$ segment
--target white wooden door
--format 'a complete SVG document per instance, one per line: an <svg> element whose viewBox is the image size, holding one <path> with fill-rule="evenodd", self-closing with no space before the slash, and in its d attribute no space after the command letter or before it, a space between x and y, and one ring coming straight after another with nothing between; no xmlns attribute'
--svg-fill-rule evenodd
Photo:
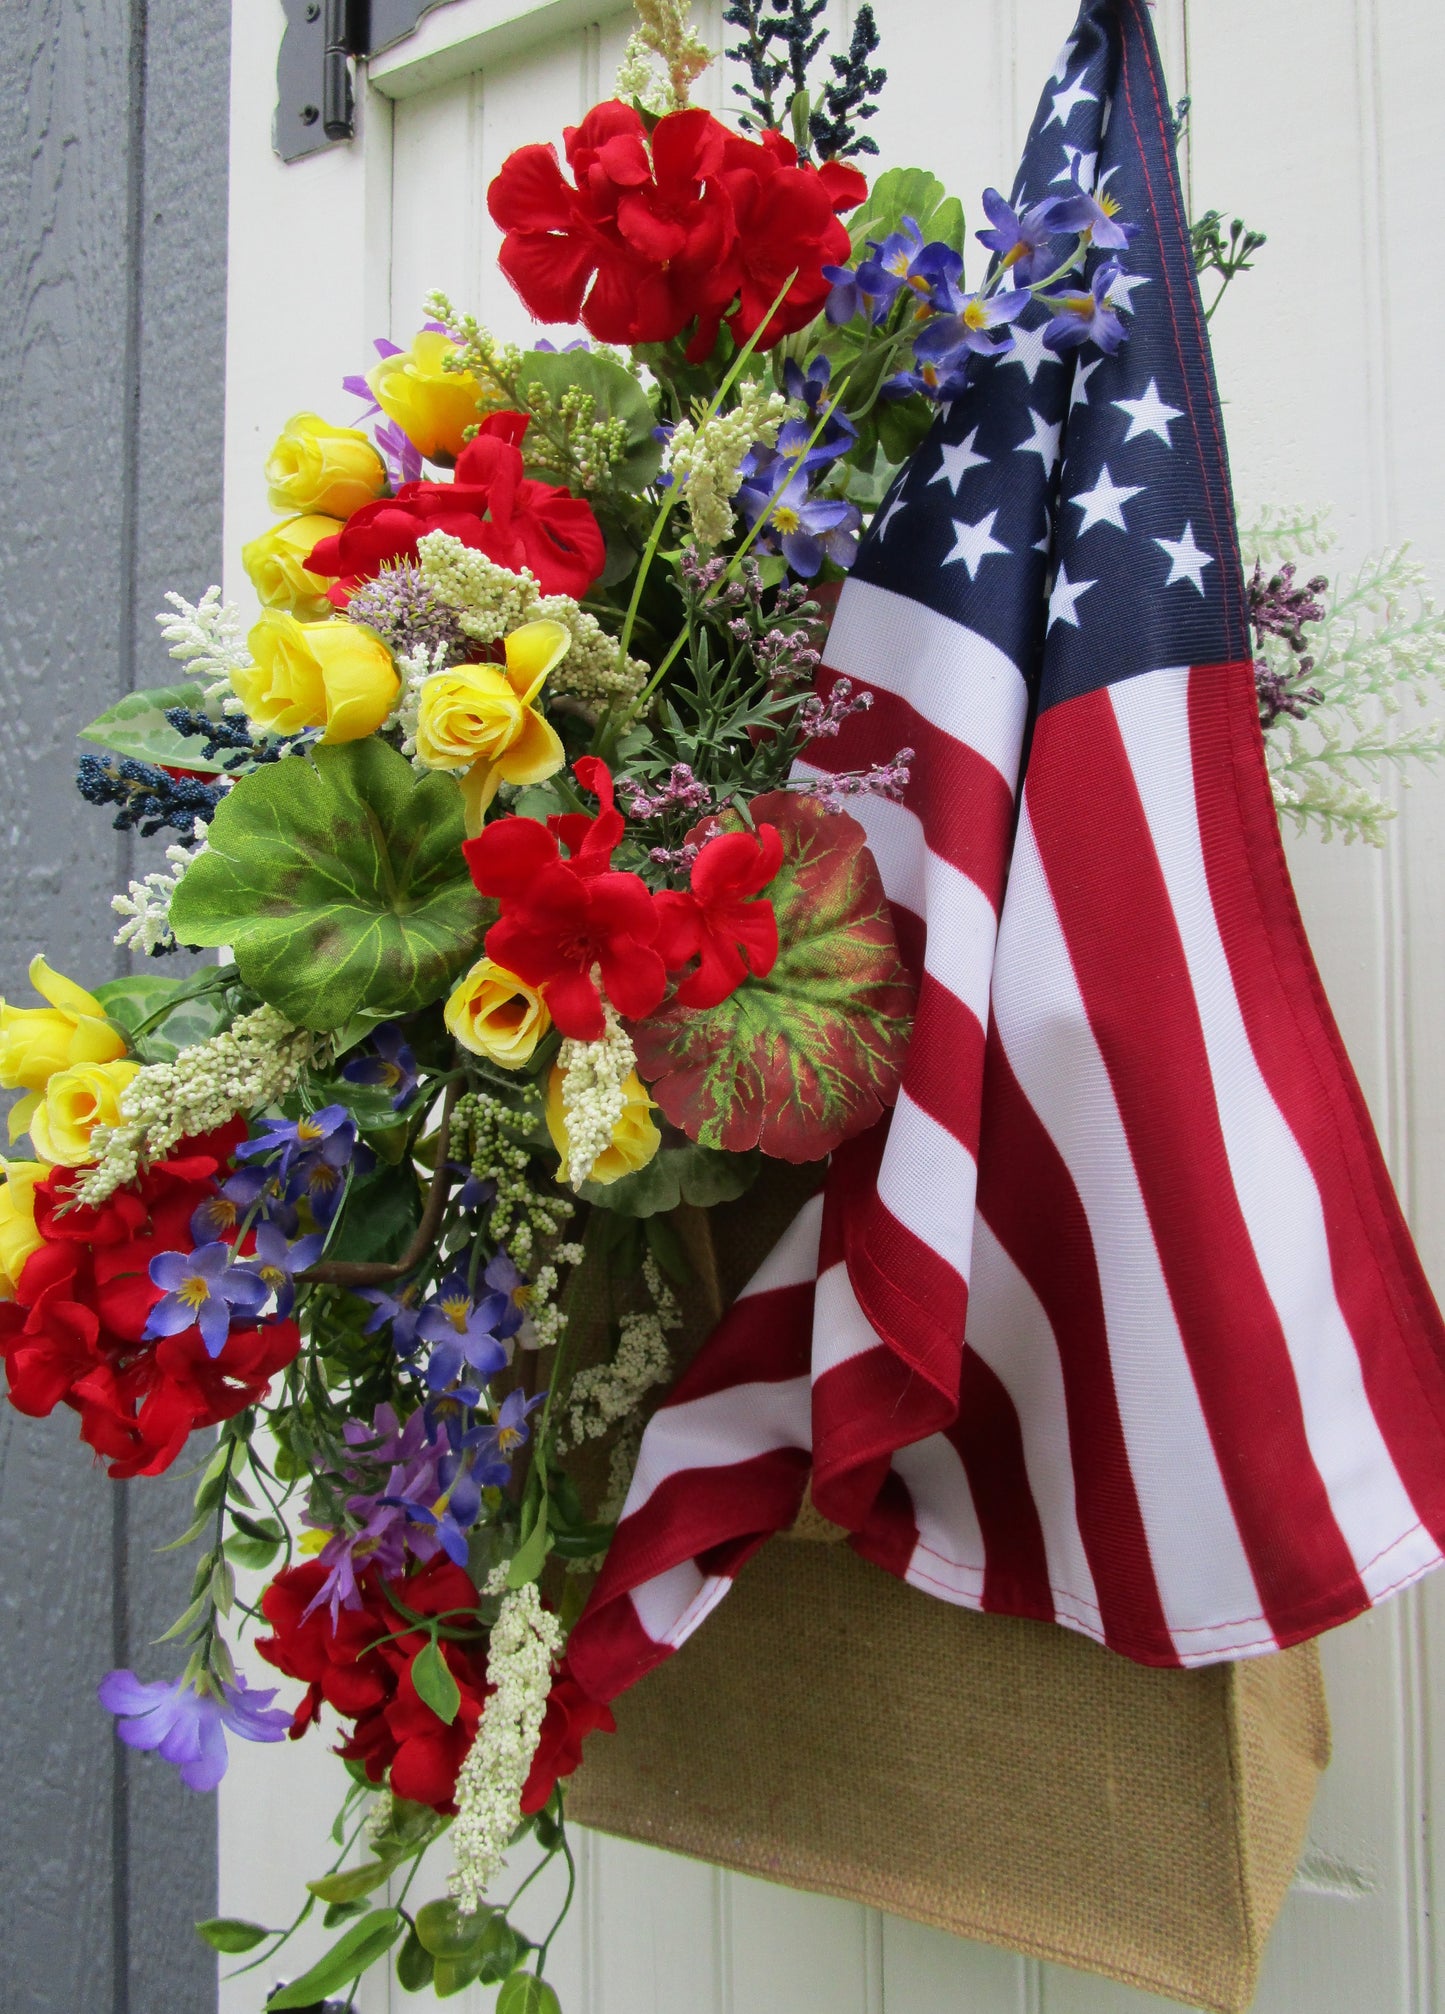
<svg viewBox="0 0 1445 2014"><path fill-rule="evenodd" d="M1217 206L1270 232L1269 246L1216 319L1217 357L1238 491L1246 503L1334 505L1346 561L1408 536L1438 580L1445 557L1445 410L1435 378L1445 300L1439 233L1438 0L1313 0L1308 10L1251 0L1155 0L1173 94L1193 97L1186 166L1195 208ZM228 592L245 601L237 548L266 521L263 452L285 416L304 406L344 418L339 376L362 367L373 335L409 339L426 289L439 284L509 338L530 326L496 269L485 187L512 146L551 137L608 90L629 22L608 0L453 0L373 67L359 94L357 141L287 168L270 153L279 0L235 0L226 495ZM583 1840L581 1892L555 1968L567 2014L1135 2014L1166 2004L1113 1984L651 1851L593 1837ZM1445 1671L1445 1588L1438 1581L1324 1643L1336 1742L1305 1859L1267 1960L1258 2014L1433 2014L1445 2005L1445 1850L1435 1853L1434 1813L1445 1827L1445 1720L1432 1698L1432 1675ZM1438 1291L1445 1283L1445 776L1406 795L1387 853L1292 841L1291 860L1324 976ZM1075 0L875 0L889 81L875 127L884 162L931 166L973 211L985 183L1008 185L1041 83L1070 24ZM298 1750L244 1749L221 1791L222 1908L277 1923L321 1858L337 1769L314 1735ZM255 2014L260 1977L224 1988L222 2014ZM422 2003L376 1981L360 2003L370 2013ZM697 14L713 47L720 43L719 0ZM849 0L830 0L830 26L845 32Z"/></svg>

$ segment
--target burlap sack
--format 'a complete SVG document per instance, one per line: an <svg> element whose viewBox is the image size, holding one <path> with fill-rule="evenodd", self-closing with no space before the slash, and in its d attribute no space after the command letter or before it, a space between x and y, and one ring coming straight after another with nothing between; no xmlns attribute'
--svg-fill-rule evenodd
<svg viewBox="0 0 1445 2014"><path fill-rule="evenodd" d="M1326 1713L1316 1646L1186 1673L1144 1669L1059 1626L969 1612L915 1591L836 1544L796 1542L834 1532L806 1510L796 1537L768 1545L683 1650L615 1703L617 1736L593 1739L568 1794L568 1814L585 1824L794 1886L857 1900L956 1933L1090 1970L1222 2014L1250 2006L1265 1943L1297 1863L1318 1775L1329 1757ZM721 1292L728 1299L801 1197L785 1187L711 1216Z"/></svg>

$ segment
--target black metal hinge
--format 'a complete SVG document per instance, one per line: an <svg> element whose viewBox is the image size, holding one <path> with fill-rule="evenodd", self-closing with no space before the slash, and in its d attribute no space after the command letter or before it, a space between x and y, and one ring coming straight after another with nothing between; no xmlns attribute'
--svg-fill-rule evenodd
<svg viewBox="0 0 1445 2014"><path fill-rule="evenodd" d="M414 32L423 16L448 0L283 0L287 22L278 56L277 75L278 96L272 144L283 160L291 162L353 137L354 101L351 60L376 55Z"/></svg>

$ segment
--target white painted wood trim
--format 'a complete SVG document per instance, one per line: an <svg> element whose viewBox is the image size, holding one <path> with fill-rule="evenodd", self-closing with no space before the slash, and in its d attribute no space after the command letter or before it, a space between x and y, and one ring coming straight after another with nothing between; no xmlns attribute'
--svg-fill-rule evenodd
<svg viewBox="0 0 1445 2014"><path fill-rule="evenodd" d="M614 0L453 0L450 5L425 18L417 32L367 64L366 77L372 89L390 99L405 99L446 84L535 45L539 40L582 29L625 10Z"/></svg>

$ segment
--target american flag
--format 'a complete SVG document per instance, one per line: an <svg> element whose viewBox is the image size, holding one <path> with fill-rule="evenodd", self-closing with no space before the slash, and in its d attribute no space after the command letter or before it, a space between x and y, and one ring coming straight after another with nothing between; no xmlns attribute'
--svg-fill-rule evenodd
<svg viewBox="0 0 1445 2014"><path fill-rule="evenodd" d="M880 509L840 598L825 663L875 696L826 758L855 769L908 744L918 753L906 802L856 801L921 992L896 1111L834 1157L823 1191L797 1219L650 1423L616 1538L569 1654L586 1689L610 1698L683 1643L757 1546L795 1520L805 1493L867 1559L946 1601L1064 1624L1148 1665L1189 1666L1265 1652L1336 1625L1439 1565L1445 1533L1445 1331L1410 1240L1301 929L1266 779L1226 458L1161 74L1144 0L1086 0L1036 114L1012 200L1102 186L1140 229L1125 258L1130 339L1114 356L1046 349L1037 306L1017 325L1013 353L978 365Z"/></svg>

